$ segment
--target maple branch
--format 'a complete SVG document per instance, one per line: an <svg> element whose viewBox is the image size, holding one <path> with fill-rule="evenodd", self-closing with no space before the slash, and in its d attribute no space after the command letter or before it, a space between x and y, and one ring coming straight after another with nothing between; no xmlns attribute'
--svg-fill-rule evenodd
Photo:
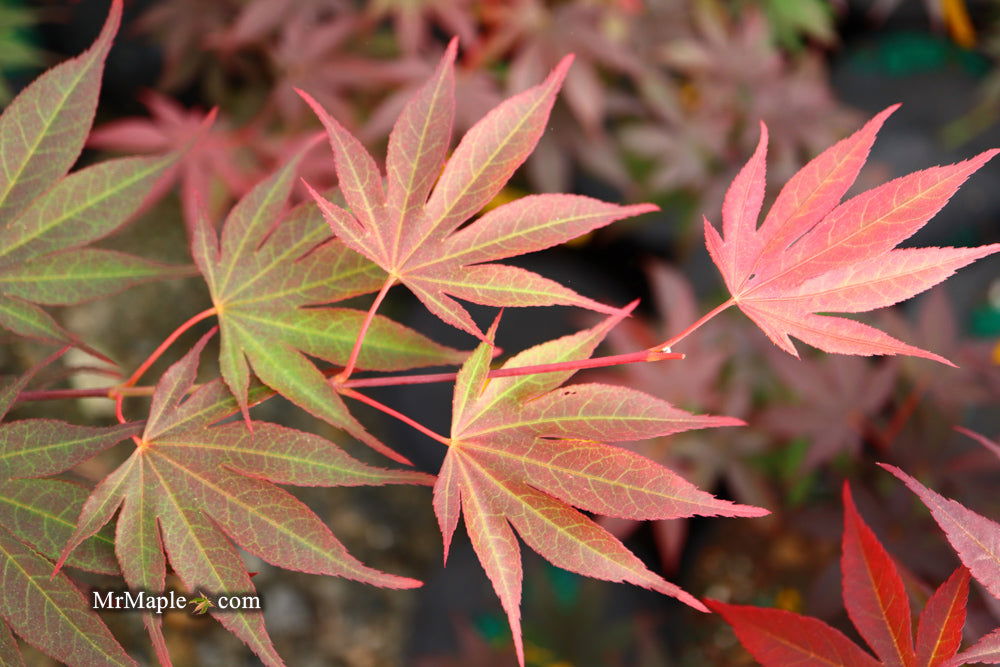
<svg viewBox="0 0 1000 667"><path fill-rule="evenodd" d="M540 373L555 372L666 360L681 360L685 358L685 354L655 350L642 350L631 353L564 362L492 370L489 374L489 378L518 376ZM153 395L154 386L119 386L114 387L23 391L19 395L16 402L38 401L95 397L112 398L119 394L125 397ZM457 374L453 372L351 379L337 386L339 391L354 388L412 385L455 381ZM190 391L196 390L202 385L194 384Z"/></svg>
<svg viewBox="0 0 1000 667"><path fill-rule="evenodd" d="M405 423L431 438L436 440L447 446L451 444L449 439L442 436L403 414L388 406L378 401L346 387L339 388L339 393L364 403L381 411L386 414L395 418Z"/></svg>
<svg viewBox="0 0 1000 667"><path fill-rule="evenodd" d="M127 423L123 413L123 403L125 396L123 389L134 385L161 355L185 332L197 323L216 314L216 309L214 306L193 316L183 323L168 336L147 358L125 382L108 390L106 396L115 400L115 413L119 423ZM133 435L133 439L138 443L138 439Z"/></svg>
<svg viewBox="0 0 1000 667"><path fill-rule="evenodd" d="M900 407L896 410L887 426L881 430L872 423L871 427L872 433L878 447L884 451L888 451L920 404L920 402L927 387L927 382L922 381L917 384L907 396Z"/></svg>
<svg viewBox="0 0 1000 667"><path fill-rule="evenodd" d="M729 299L707 313L678 334L651 349L665 352L669 352L672 347L688 336L717 315L736 303L734 298L730 297Z"/></svg>
<svg viewBox="0 0 1000 667"><path fill-rule="evenodd" d="M495 369L488 374L488 378L509 377L621 365L635 363L682 359L686 356L680 353L664 352L657 350L643 350L635 352L609 356L529 366ZM388 376L350 380L339 386L343 387L376 387L448 382L455 380L457 373L444 373L421 374L398 376Z"/></svg>
<svg viewBox="0 0 1000 667"><path fill-rule="evenodd" d="M363 321L347 362L343 370L334 378L334 382L342 384L348 380L353 371L363 343L364 339L377 310L389 290L395 282L395 276L390 274L372 303Z"/></svg>
<svg viewBox="0 0 1000 667"><path fill-rule="evenodd" d="M183 323L160 344L126 381L120 386L125 387L132 387L152 365L169 347L178 338L195 324L216 314L216 309L214 306L193 316Z"/></svg>
<svg viewBox="0 0 1000 667"><path fill-rule="evenodd" d="M113 394L117 393L126 397L133 396L151 396L154 392L154 386L127 387L117 386L106 387L44 390L34 390L22 391L16 399L16 403L35 401L87 398L114 398ZM192 391L198 387L192 387Z"/></svg>

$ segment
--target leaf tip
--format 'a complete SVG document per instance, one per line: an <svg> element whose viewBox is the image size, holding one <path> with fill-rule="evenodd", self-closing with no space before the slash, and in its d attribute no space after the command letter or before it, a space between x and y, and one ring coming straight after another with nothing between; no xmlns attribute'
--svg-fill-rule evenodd
<svg viewBox="0 0 1000 667"><path fill-rule="evenodd" d="M661 211L661 209L658 205L651 203L641 203L623 207L623 217L634 217L648 213Z"/></svg>
<svg viewBox="0 0 1000 667"><path fill-rule="evenodd" d="M456 58L459 41L458 36L453 36L449 42L442 58L442 63L453 64Z"/></svg>
<svg viewBox="0 0 1000 667"><path fill-rule="evenodd" d="M549 75L547 83L557 89L561 86L575 58L575 54L570 53L563 57Z"/></svg>
<svg viewBox="0 0 1000 667"><path fill-rule="evenodd" d="M891 464L879 462L876 462L876 466L877 465L899 479L904 481L905 473L903 473L901 469Z"/></svg>

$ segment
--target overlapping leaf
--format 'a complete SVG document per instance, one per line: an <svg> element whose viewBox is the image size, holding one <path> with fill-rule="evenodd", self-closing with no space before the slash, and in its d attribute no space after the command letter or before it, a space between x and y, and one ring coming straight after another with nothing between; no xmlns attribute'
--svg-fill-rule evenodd
<svg viewBox="0 0 1000 667"><path fill-rule="evenodd" d="M784 665L866 667L878 665L919 665L928 667L951 664L960 646L966 614L969 571L961 566L931 596L920 615L914 644L909 600L897 567L877 538L858 513L846 482L843 493L845 510L842 561L841 565L844 602L852 622L880 660L874 659L839 631L819 620L783 610L728 604L713 600L705 601L709 608L720 613L733 628L744 647L765 667Z"/></svg>
<svg viewBox="0 0 1000 667"><path fill-rule="evenodd" d="M862 168L879 127L896 107L890 107L870 120L862 129L823 152L788 181L758 229L757 222L764 197L767 129L762 123L760 142L754 154L732 182L723 204L723 236L705 220L706 245L736 304L749 316L776 345L797 357L790 335L827 352L864 355L901 354L925 357L947 363L942 357L909 345L867 325L849 319L819 314L827 312L856 313L888 306L926 290L977 259L1000 251L1000 243L974 248L894 248L928 222L969 177L999 151L991 150L958 164L921 170L840 202Z"/></svg>
<svg viewBox="0 0 1000 667"><path fill-rule="evenodd" d="M863 521L858 513L848 486L844 486L844 524L841 566L844 605L850 619L866 642L885 665L908 666L915 664L916 659L912 635L912 620L909 602L903 582L893 561L874 533Z"/></svg>
<svg viewBox="0 0 1000 667"><path fill-rule="evenodd" d="M52 578L52 563L0 527L0 617L21 637L58 660L71 665L136 665L117 643L99 617L93 612L84 596L63 573Z"/></svg>
<svg viewBox="0 0 1000 667"><path fill-rule="evenodd" d="M482 333L464 308L452 296L483 305L507 306L574 305L608 313L616 311L529 271L492 262L556 245L614 221L654 209L648 205L622 207L575 195L542 195L526 197L497 208L459 229L496 195L533 150L544 129L557 92L571 63L567 56L543 83L500 104L469 130L445 164L454 113L454 60L457 46L453 40L433 77L405 107L391 134L387 157L385 190L381 173L362 145L307 94L301 93L325 125L334 152L339 184L350 210L340 207L312 192L329 224L342 241L383 268L391 279L403 283L441 320L482 338Z"/></svg>
<svg viewBox="0 0 1000 667"><path fill-rule="evenodd" d="M176 156L112 160L65 176L80 153L94 116L104 61L121 19L121 1L116 0L101 34L91 48L78 57L49 70L23 91L0 116L0 326L16 334L56 342L74 341L39 305L62 305L109 294L144 281L178 274L179 269L105 250L78 248L111 233L132 215Z"/></svg>
<svg viewBox="0 0 1000 667"><path fill-rule="evenodd" d="M1000 524L974 512L956 501L945 497L928 488L895 466L884 464L878 464L903 482L927 507L962 561L978 581L994 596L1000 599Z"/></svg>
<svg viewBox="0 0 1000 667"><path fill-rule="evenodd" d="M947 664L951 667L959 667L962 665L973 663L1000 664L1000 628L998 628L991 633L983 637L973 646L957 655L952 661Z"/></svg>
<svg viewBox="0 0 1000 667"><path fill-rule="evenodd" d="M536 551L556 565L595 578L632 583L676 597L699 610L705 608L692 596L647 569L624 545L573 506L606 515L638 519L665 519L698 515L762 516L767 510L730 503L703 492L663 466L630 451L600 442L637 440L691 429L739 424L739 420L688 414L652 396L626 388L592 383L561 387L573 371L487 379L492 345L483 342L463 366L456 380L450 446L434 490L434 506L447 549L462 512L475 550L507 613L520 659L523 664L520 623L521 568L519 546L510 525ZM508 360L505 368L588 358L610 328L622 318L620 314L591 329L530 348Z"/></svg>
<svg viewBox="0 0 1000 667"><path fill-rule="evenodd" d="M52 420L33 419L0 424L0 619L0 660L5 664L21 664L16 644L3 623L8 624L16 634L53 657L71 664L133 664L65 573L51 578L52 562L73 530L75 519L86 496L86 490L72 483L48 479L17 479L23 477L61 472L79 461L140 431L139 425L129 424L108 428L82 427ZM108 574L117 573L108 530L87 539L68 564L80 568ZM5 415L31 374L0 384L0 419Z"/></svg>
<svg viewBox="0 0 1000 667"><path fill-rule="evenodd" d="M246 412L251 369L258 378L293 402L393 458L405 461L364 430L307 355L339 364L346 363L365 314L348 308L313 307L377 290L385 277L379 268L344 245L330 239L330 231L315 205L308 202L280 220L302 152L272 176L261 182L236 205L225 221L220 238L203 217L194 232L193 255L209 286L220 325L222 339L220 362L222 376ZM439 364L459 363L464 356L384 317L376 316L368 331L358 361L359 369L396 370Z"/></svg>
<svg viewBox="0 0 1000 667"><path fill-rule="evenodd" d="M381 469L360 463L321 437L258 421L252 433L240 422L210 426L239 408L220 380L202 386L183 402L195 379L197 361L207 337L165 373L158 384L145 428L132 455L96 487L84 506L75 532L62 553L65 558L82 540L96 532L119 510L115 547L118 560L129 588L162 592L167 558L190 592L235 594L254 590L248 574L230 539L251 553L274 565L305 572L340 576L383 587L410 588L421 585L418 581L373 570L352 557L321 520L297 499L274 484L314 486L346 486L412 483L429 484L432 478L422 473ZM216 613L216 618L250 647L267 664L282 663L267 634L260 613ZM155 642L159 634L158 620L150 616L146 621Z"/></svg>

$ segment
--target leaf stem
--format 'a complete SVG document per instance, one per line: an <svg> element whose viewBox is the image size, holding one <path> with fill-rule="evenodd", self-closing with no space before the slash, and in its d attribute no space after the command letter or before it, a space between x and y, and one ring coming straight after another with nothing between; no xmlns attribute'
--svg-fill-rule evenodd
<svg viewBox="0 0 1000 667"><path fill-rule="evenodd" d="M489 378L518 376L538 373L566 371L654 361L683 359L686 355L679 353L668 353L657 350L644 350L632 353L565 362L493 370L489 374ZM23 391L17 398L18 402L99 397L114 398L117 393L123 396L150 396L155 388L151 386L117 387ZM340 385L337 389L412 385L455 381L457 373L444 373L421 374L354 379L349 380ZM193 385L192 391L196 389L201 385Z"/></svg>
<svg viewBox="0 0 1000 667"><path fill-rule="evenodd" d="M119 423L127 423L123 413L123 403L125 396L124 389L133 386L161 355L185 332L197 323L218 313L214 306L193 316L176 328L147 358L125 382L108 390L106 396L115 400L115 412Z"/></svg>
<svg viewBox="0 0 1000 667"><path fill-rule="evenodd" d="M390 407L385 405L378 401L349 388L341 388L339 391L342 395L347 396L364 403L381 411L386 414L395 418L403 422L431 438L436 440L447 446L451 444L449 439L442 436L403 414Z"/></svg>
<svg viewBox="0 0 1000 667"><path fill-rule="evenodd" d="M377 310L384 299L388 291L393 285L396 279L395 276L390 274L373 301L362 323L347 362L343 370L334 378L334 382L341 384L347 381L353 372L365 337Z"/></svg>
<svg viewBox="0 0 1000 667"><path fill-rule="evenodd" d="M71 399L99 397L100 398L114 398L113 393L119 393L125 396L151 396L155 388L151 386L128 387L114 386L106 387L71 389L35 390L23 391L17 397L16 402L43 401L48 400Z"/></svg>
<svg viewBox="0 0 1000 667"><path fill-rule="evenodd" d="M121 386L124 387L129 387L133 386L161 355L185 332L195 324L216 314L216 309L214 306L193 316L181 325L162 342Z"/></svg>
<svg viewBox="0 0 1000 667"><path fill-rule="evenodd" d="M637 352L601 357L538 365L497 369L490 371L488 378L520 376L543 373L560 372L620 365L631 363L650 362L670 359L674 360L683 359L684 354L651 350L642 350ZM436 373L401 376L390 376L350 380L340 386L347 387L369 387L392 386L445 382L454 381L457 373Z"/></svg>
<svg viewBox="0 0 1000 667"><path fill-rule="evenodd" d="M734 298L730 298L704 315L692 324L678 334L651 349L669 352L673 346L681 341L717 315L736 303Z"/></svg>

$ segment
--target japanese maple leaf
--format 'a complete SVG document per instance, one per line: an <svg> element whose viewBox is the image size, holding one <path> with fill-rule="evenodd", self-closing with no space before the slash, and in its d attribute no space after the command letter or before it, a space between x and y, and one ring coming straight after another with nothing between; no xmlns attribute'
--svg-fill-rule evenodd
<svg viewBox="0 0 1000 667"><path fill-rule="evenodd" d="M435 24L440 25L446 33L455 35L467 44L475 44L477 36L477 23L473 4L468 0L374 0L367 6L367 19L375 24L391 16L394 25L396 40L399 46L405 54L415 54L425 49L430 39Z"/></svg>
<svg viewBox="0 0 1000 667"><path fill-rule="evenodd" d="M520 625L521 569L519 546L510 525L536 551L557 566L598 579L630 582L677 598L700 610L705 609L694 597L647 569L623 544L573 506L604 515L643 520L687 517L696 515L761 516L768 511L714 498L659 464L628 450L601 442L636 440L698 428L740 424L736 419L689 414L647 394L629 388L598 384L563 385L573 371L487 379L493 345L484 341L463 366L456 379L450 445L434 488L434 507L444 539L445 556L461 513L475 550L507 613L520 663L524 662ZM587 358L624 312L591 329L530 348L508 360L504 368Z"/></svg>
<svg viewBox="0 0 1000 667"><path fill-rule="evenodd" d="M810 440L809 449L801 468L806 472L844 452L857 457L873 419L892 396L899 369L890 359L871 364L869 359L819 357L796 361L775 351L770 360L771 366L782 383L792 391L795 401L774 401L764 412L760 419L761 425L772 434L786 438L805 437Z"/></svg>
<svg viewBox="0 0 1000 667"><path fill-rule="evenodd" d="M209 51L205 48L210 36L221 33L233 23L237 10L236 4L226 1L205 3L200 0L174 0L170 2L156 3L149 6L136 22L137 30L158 36L164 54L164 64L160 85L167 89L177 89L188 83L199 72L202 60Z"/></svg>
<svg viewBox="0 0 1000 667"><path fill-rule="evenodd" d="M72 532L76 517L88 493L83 487L66 481L33 477L58 473L142 430L140 424L127 424L110 427L85 427L47 419L31 419L0 424L0 664L24 665L11 631L57 660L73 664L134 665L66 573L51 578L53 561ZM110 531L102 531L86 540L66 564L85 570L113 575L118 573ZM34 374L34 370L20 378L0 378L0 419L4 417L21 391Z"/></svg>
<svg viewBox="0 0 1000 667"><path fill-rule="evenodd" d="M844 604L852 623L878 658L874 658L840 632L822 621L785 610L728 604L714 600L706 600L707 605L722 616L733 628L744 647L765 667L787 665L860 667L882 665L913 666L936 666L950 664L961 644L968 593L969 571L962 565L933 593L920 613L914 638L909 600L897 566L857 511L846 482L843 493L845 510L841 568Z"/></svg>
<svg viewBox="0 0 1000 667"><path fill-rule="evenodd" d="M731 294L732 299L779 348L798 356L789 335L828 352L863 355L900 354L920 356L950 364L945 358L900 341L872 327L850 319L819 314L825 312L861 312L891 305L928 289L975 260L1000 251L1000 243L974 248L895 248L936 214L967 178L999 151L993 149L961 163L923 170L892 181L839 203L864 163L876 133L895 106L882 111L855 134L832 146L806 165L785 185L760 227L756 225L764 195L767 128L761 123L761 139L753 156L736 177L726 194L723 210L723 236L705 220L706 245Z"/></svg>
<svg viewBox="0 0 1000 667"><path fill-rule="evenodd" d="M927 507L935 520L944 532L949 542L975 578L995 597L1000 598L1000 524L974 512L956 501L945 497L928 488L898 468L888 464L878 464L903 482Z"/></svg>
<svg viewBox="0 0 1000 667"><path fill-rule="evenodd" d="M503 306L577 305L606 313L617 311L527 270L488 262L553 246L624 217L652 210L652 205L619 206L576 195L531 195L496 208L461 229L457 229L495 196L537 143L571 59L568 55L543 83L510 99L490 112L466 134L445 165L454 108L454 61L457 45L453 40L433 77L404 109L393 130L388 147L386 191L374 161L360 143L306 94L301 93L326 126L334 153L339 182L350 212L313 193L333 231L345 244L377 263L389 274L389 280L402 282L437 316L445 322L482 338L482 334L467 311L449 295L484 305Z"/></svg>
<svg viewBox="0 0 1000 667"><path fill-rule="evenodd" d="M147 91L140 97L150 113L150 118L127 118L107 123L93 130L87 141L88 147L105 150L141 153L156 153L188 147L194 134L200 138L186 153L172 173L181 186L181 196L185 219L189 226L197 219L199 195L208 199L213 211L222 208L247 192L260 174L253 156L245 147L254 143L254 128L233 129L226 122L214 123L214 112L207 113L183 108L179 103L157 92ZM160 196L169 191L172 180L167 180L160 185L154 196Z"/></svg>
<svg viewBox="0 0 1000 667"><path fill-rule="evenodd" d="M310 201L294 209L284 221L280 218L293 183L297 165L309 145L287 164L253 188L232 210L223 225L220 238L204 215L194 230L192 254L210 289L221 332L220 368L223 378L232 391L246 417L251 370L261 381L313 414L346 431L372 447L400 461L406 461L375 439L352 417L323 374L305 355L340 364L346 363L365 316L363 312L346 308L314 307L377 290L385 277L379 268L338 241L330 240L330 230L316 206ZM360 368L386 371L460 362L464 356L382 316L375 316L359 358Z"/></svg>
<svg viewBox="0 0 1000 667"><path fill-rule="evenodd" d="M620 3L549 3L536 0L518 0L513 2L488 4L483 8L484 22L491 27L480 48L472 47L469 60L474 64L505 61L507 90L520 93L561 61L563 53L579 54L566 78L562 92L565 108L555 108L550 128L527 161L526 176L538 190L554 192L566 189L572 182L574 165L580 165L590 173L624 191L633 186L620 152L604 131L618 91L606 81L607 76L637 78L644 68L629 40L635 36L638 18ZM630 99L620 94L617 106L629 106Z"/></svg>
<svg viewBox="0 0 1000 667"><path fill-rule="evenodd" d="M905 359L902 364L902 372L912 383L916 394L937 408L946 410L953 416L950 421L956 421L970 406L991 405L1000 399L1000 365L990 361L996 340L978 339L964 335L946 288L940 285L921 298L912 324L899 313L887 311L884 319L887 331L927 349L932 349L958 364L958 368L940 369L913 359Z"/></svg>
<svg viewBox="0 0 1000 667"><path fill-rule="evenodd" d="M695 190L704 207L721 204L730 168L737 169L732 153L756 144L756 120L762 119L772 128L770 149L772 181L785 182L801 165L801 155L813 155L837 139L854 123L853 114L835 101L822 58L816 53L805 52L788 59L770 36L772 25L761 11L747 5L736 10L720 3L705 6L693 3L654 3L642 16L642 28L630 36L643 61L661 66L644 68L637 88L649 112L647 121L623 126L620 139L625 148L651 163L646 185L655 191L681 187Z"/></svg>
<svg viewBox="0 0 1000 667"><path fill-rule="evenodd" d="M323 438L269 423L256 422L252 433L240 421L212 426L239 408L220 380L205 384L187 398L196 376L198 358L210 333L163 375L157 385L145 426L131 456L97 486L82 508L76 530L62 551L65 558L81 541L98 531L118 511L115 551L124 577L131 590L163 591L167 559L190 592L210 595L252 592L255 588L231 540L247 551L279 567L311 573L338 576L389 588L413 588L421 582L373 570L354 558L312 511L276 483L306 486L350 486L412 483L428 485L433 478L422 473L375 468L357 461ZM267 665L283 664L270 642L260 613L212 613L222 624L247 644ZM144 620L156 646L163 645L158 617L150 613Z"/></svg>
<svg viewBox="0 0 1000 667"><path fill-rule="evenodd" d="M115 1L100 36L86 52L46 72L17 96L0 118L0 327L19 335L58 343L77 341L38 305L74 304L116 292L140 282L176 275L179 270L121 253L82 246L112 233L134 214L176 155L112 160L66 175L80 154L94 118L104 62L120 21L122 3Z"/></svg>
<svg viewBox="0 0 1000 667"><path fill-rule="evenodd" d="M287 123L298 123L309 114L297 93L298 89L313 90L320 104L329 109L351 127L357 112L357 94L366 91L381 91L402 84L424 68L411 59L389 60L372 58L349 50L350 39L359 33L360 16L340 13L332 18L319 21L300 16L285 20L275 44L267 49L269 57L278 76L268 100Z"/></svg>
<svg viewBox="0 0 1000 667"><path fill-rule="evenodd" d="M994 441L981 434L959 426L955 426L954 430L976 441L986 449L994 454L1000 460L1000 442Z"/></svg>
<svg viewBox="0 0 1000 667"><path fill-rule="evenodd" d="M229 53L238 49L262 43L290 22L318 23L331 14L341 15L349 12L350 6L346 0L251 0L238 9L235 16L223 30L208 37L210 44L224 53Z"/></svg>

